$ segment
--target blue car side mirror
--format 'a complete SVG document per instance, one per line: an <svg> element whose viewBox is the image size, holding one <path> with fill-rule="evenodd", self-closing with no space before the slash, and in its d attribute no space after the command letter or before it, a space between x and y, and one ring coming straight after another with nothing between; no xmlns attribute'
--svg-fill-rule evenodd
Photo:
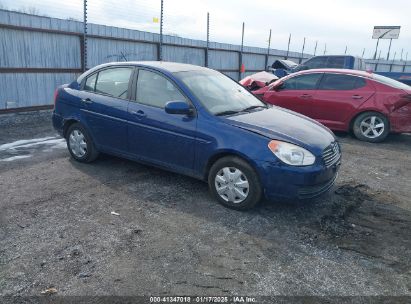
<svg viewBox="0 0 411 304"><path fill-rule="evenodd" d="M165 104L165 112L171 114L179 114L188 115L192 113L193 112L192 109L188 103L184 101L170 101Z"/></svg>

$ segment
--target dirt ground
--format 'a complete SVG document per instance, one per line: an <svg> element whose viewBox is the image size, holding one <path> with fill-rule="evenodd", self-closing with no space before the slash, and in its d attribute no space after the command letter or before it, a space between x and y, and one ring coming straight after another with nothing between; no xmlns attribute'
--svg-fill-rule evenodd
<svg viewBox="0 0 411 304"><path fill-rule="evenodd" d="M360 142L345 134L338 134L343 149L343 161L339 177L333 190L320 198L306 202L263 202L257 209L247 212L237 212L218 205L211 197L205 183L186 177L110 156L102 156L93 164L81 164L72 160L62 141L51 127L48 115L44 115L30 123L26 122L2 127L0 133L0 295L40 295L45 288L55 287L59 296L124 295L303 295L332 296L411 295L411 135L392 135L382 145ZM112 210L120 215L111 215Z"/></svg>

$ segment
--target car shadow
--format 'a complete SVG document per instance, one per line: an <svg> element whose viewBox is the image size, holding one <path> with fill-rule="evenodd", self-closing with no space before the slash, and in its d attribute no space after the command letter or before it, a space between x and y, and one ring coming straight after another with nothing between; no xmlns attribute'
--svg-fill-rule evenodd
<svg viewBox="0 0 411 304"><path fill-rule="evenodd" d="M410 237L407 232L411 224L411 213L398 207L387 198L370 190L366 185L352 183L337 184L331 191L316 199L305 201L264 201L254 209L244 212L227 209L216 202L209 193L207 183L192 178L111 156L103 155L93 164L83 164L71 160L74 167L105 185L132 198L135 203L145 208L153 208L155 213L160 210L166 213L171 211L189 215L190 219L194 217L215 225L222 226L231 231L245 233L270 242L274 247L274 243L296 241L305 244L334 249L338 248L392 265L397 265L401 271L406 267L407 254L400 254L402 248L411 248Z"/></svg>

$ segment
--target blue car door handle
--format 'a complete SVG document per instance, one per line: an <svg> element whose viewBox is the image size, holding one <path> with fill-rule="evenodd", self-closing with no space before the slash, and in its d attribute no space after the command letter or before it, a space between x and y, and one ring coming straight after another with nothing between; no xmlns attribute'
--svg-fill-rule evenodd
<svg viewBox="0 0 411 304"><path fill-rule="evenodd" d="M142 118L146 117L146 113L145 115L144 111L140 110L136 111L131 111L131 115L132 114L136 116L141 119Z"/></svg>
<svg viewBox="0 0 411 304"><path fill-rule="evenodd" d="M82 99L80 100L84 103L91 104L93 101L89 98L84 98L86 99Z"/></svg>

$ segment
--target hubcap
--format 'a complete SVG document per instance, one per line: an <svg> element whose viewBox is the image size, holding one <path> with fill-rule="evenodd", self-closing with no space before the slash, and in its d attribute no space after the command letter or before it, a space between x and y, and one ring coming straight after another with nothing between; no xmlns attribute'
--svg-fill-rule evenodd
<svg viewBox="0 0 411 304"><path fill-rule="evenodd" d="M77 129L76 129L71 132L71 133L69 137L69 146L72 152L75 156L80 158L82 157L86 154L87 150L87 146L84 135L83 136L82 132Z"/></svg>
<svg viewBox="0 0 411 304"><path fill-rule="evenodd" d="M224 201L235 203L240 203L244 201L247 197L249 193L249 184L247 178L242 171L234 167L225 167L219 170L215 178L215 187L217 192Z"/></svg>
<svg viewBox="0 0 411 304"><path fill-rule="evenodd" d="M380 136L384 131L385 127L384 123L379 117L375 116L369 116L362 120L360 124L360 128L361 132L365 137L370 138L376 138Z"/></svg>

